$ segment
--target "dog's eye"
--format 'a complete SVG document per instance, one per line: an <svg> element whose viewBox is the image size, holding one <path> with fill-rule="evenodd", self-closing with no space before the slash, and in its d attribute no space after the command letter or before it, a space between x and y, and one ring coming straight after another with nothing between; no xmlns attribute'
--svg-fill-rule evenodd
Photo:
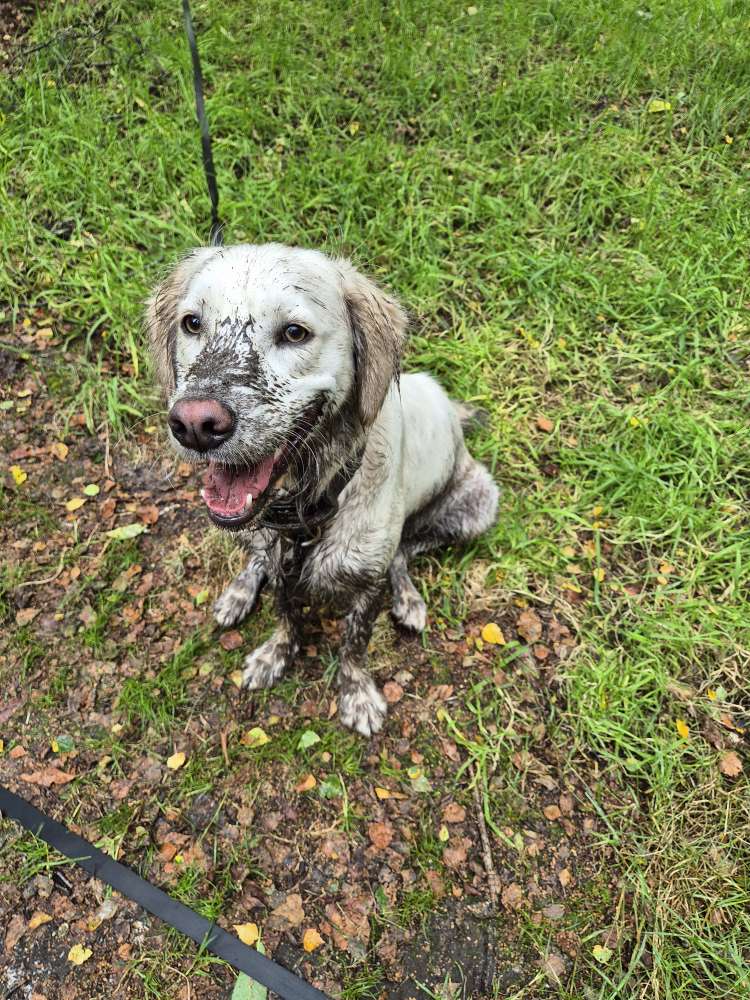
<svg viewBox="0 0 750 1000"><path fill-rule="evenodd" d="M186 314L182 320L182 328L186 334L194 336L200 333L201 327L201 318L195 314Z"/></svg>
<svg viewBox="0 0 750 1000"><path fill-rule="evenodd" d="M310 336L310 331L298 324L290 324L283 329L282 338L287 344L298 345L306 341Z"/></svg>

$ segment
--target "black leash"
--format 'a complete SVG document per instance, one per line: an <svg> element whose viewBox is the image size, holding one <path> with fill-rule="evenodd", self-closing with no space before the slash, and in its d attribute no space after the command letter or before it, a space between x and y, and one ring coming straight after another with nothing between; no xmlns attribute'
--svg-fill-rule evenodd
<svg viewBox="0 0 750 1000"><path fill-rule="evenodd" d="M199 55L189 0L183 0L183 14L186 33L191 54L197 118L200 127L202 148L203 165L211 203L211 220L210 241L211 245L219 245L223 242L222 231L223 227L218 214L219 198L215 169L213 160L211 139L205 107L203 91L203 80Z"/></svg>
<svg viewBox="0 0 750 1000"><path fill-rule="evenodd" d="M25 800L0 785L0 813L15 820L90 874L104 882L217 956L287 1000L331 1000L325 994L187 907L96 848L87 841L45 815Z"/></svg>

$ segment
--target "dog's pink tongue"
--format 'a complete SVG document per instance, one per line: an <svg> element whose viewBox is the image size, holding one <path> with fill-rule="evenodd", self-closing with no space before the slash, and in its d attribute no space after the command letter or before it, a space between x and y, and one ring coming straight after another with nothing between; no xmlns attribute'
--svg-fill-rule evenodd
<svg viewBox="0 0 750 1000"><path fill-rule="evenodd" d="M203 498L209 508L220 516L232 516L240 513L246 508L248 494L255 500L268 486L273 469L274 461L272 455L256 466L242 469L225 466L210 462L203 478L204 487Z"/></svg>

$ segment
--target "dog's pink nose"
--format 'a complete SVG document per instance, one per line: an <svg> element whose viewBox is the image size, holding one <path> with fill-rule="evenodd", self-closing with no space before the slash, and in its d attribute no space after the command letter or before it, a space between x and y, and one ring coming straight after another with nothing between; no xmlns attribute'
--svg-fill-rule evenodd
<svg viewBox="0 0 750 1000"><path fill-rule="evenodd" d="M236 425L236 419L232 411L215 399L183 399L174 404L169 414L168 422L174 436L184 447L203 452L216 448L232 436Z"/></svg>

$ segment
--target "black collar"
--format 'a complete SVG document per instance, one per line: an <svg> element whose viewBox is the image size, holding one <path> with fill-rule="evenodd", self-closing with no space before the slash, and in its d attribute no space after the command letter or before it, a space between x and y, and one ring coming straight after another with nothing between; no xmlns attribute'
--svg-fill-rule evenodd
<svg viewBox="0 0 750 1000"><path fill-rule="evenodd" d="M306 502L304 497L293 498L283 494L272 500L261 514L257 526L279 533L299 542L310 544L319 540L326 524L330 522L338 511L340 494L351 481L361 466L365 448L363 443L354 454L349 456L332 478L321 497L312 502Z"/></svg>

